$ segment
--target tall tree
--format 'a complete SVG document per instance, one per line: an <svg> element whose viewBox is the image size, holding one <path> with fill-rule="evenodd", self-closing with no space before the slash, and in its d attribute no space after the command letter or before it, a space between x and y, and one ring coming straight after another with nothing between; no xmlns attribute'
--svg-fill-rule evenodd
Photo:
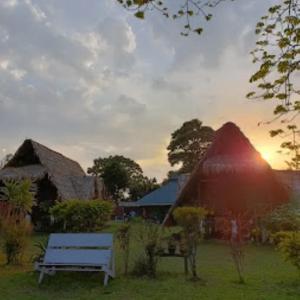
<svg viewBox="0 0 300 300"><path fill-rule="evenodd" d="M207 126L203 126L201 121L197 119L193 119L187 122L186 122L178 129L172 133L170 143L167 148L168 152L168 160L172 166L180 164L181 166L179 172L182 173L186 173L191 172L199 161L203 156L211 143L214 135L214 131L211 127Z"/></svg>
<svg viewBox="0 0 300 300"><path fill-rule="evenodd" d="M139 164L129 158L123 157L125 156L116 155L114 156L110 156L106 158L98 158L94 160L94 165L87 170L88 174L92 174L98 176L102 178L107 189L110 194L115 201L128 199L132 200L136 200L155 188L157 186L155 178L151 179L143 175L143 171Z"/></svg>

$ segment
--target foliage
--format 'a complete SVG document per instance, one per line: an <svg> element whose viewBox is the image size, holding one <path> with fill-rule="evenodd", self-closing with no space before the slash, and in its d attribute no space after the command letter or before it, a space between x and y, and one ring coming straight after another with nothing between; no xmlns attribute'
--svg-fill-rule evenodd
<svg viewBox="0 0 300 300"><path fill-rule="evenodd" d="M161 230L160 226L149 221L144 220L139 224L136 237L139 243L142 245L144 253L138 259L135 264L133 273L136 275L149 276L147 277L156 278L156 272L158 260L158 249L160 248L161 236Z"/></svg>
<svg viewBox="0 0 300 300"><path fill-rule="evenodd" d="M277 208L264 218L263 222L267 229L268 230L272 233L274 233L282 231L295 231L300 230L300 210L296 205L290 204L286 204L288 205L283 205L278 208Z"/></svg>
<svg viewBox="0 0 300 300"><path fill-rule="evenodd" d="M7 264L18 264L22 262L22 259L28 243L28 238L31 234L32 228L29 222L25 218L19 219L21 217L14 215L1 219L1 231L3 239L3 248L6 255L6 260Z"/></svg>
<svg viewBox="0 0 300 300"><path fill-rule="evenodd" d="M300 102L291 96L294 94L299 95L300 91L295 85L297 81L297 73L300 69L300 63L299 59L300 53L300 13L299 0L284 0L281 5L275 5L269 8L268 14L263 16L256 26L256 34L259 36L256 49L252 52L253 56L253 62L260 65L259 70L251 77L250 82L258 82L257 86L260 92L251 92L248 96L251 98L277 99L278 103L274 111L275 115L281 116L290 111L299 112L300 108Z"/></svg>
<svg viewBox="0 0 300 300"><path fill-rule="evenodd" d="M130 252L130 242L131 228L130 223L124 223L119 227L117 232L117 236L119 243L120 249L121 249L123 253L124 265L124 274L127 275L128 273L129 256Z"/></svg>
<svg viewBox="0 0 300 300"><path fill-rule="evenodd" d="M33 262L37 262L41 261L44 257L46 252L48 243L48 239L43 240L39 241L38 242L34 244L35 248L37 249L37 253L33 256L32 260Z"/></svg>
<svg viewBox="0 0 300 300"><path fill-rule="evenodd" d="M280 236L278 245L277 246L279 250L283 255L285 259L285 260L291 262L300 272L300 232L298 231L292 231L288 232L279 232L278 235Z"/></svg>
<svg viewBox="0 0 300 300"><path fill-rule="evenodd" d="M31 211L34 201L34 196L32 192L31 193L31 188L32 184L30 180L26 179L22 181L15 181L11 180L7 181L4 181L4 187L1 188L1 192L3 195L4 200L8 201L8 202L13 208L16 214L17 213L25 214Z"/></svg>
<svg viewBox="0 0 300 300"><path fill-rule="evenodd" d="M183 239L186 243L187 255L190 266L192 273L192 279L198 279L197 271L196 260L198 244L199 241L202 236L201 228L200 226L201 222L206 216L207 212L204 208L198 207L179 207L174 210L173 215L175 220L177 224L183 228L184 237Z"/></svg>
<svg viewBox="0 0 300 300"><path fill-rule="evenodd" d="M183 272L183 263L181 258L167 258L159 260L158 271L158 280L150 280L146 277L129 277L123 278L119 276L124 269L121 263L116 264L117 279L112 281L107 288L101 284L101 275L87 272L72 274L72 272L60 273L45 281L42 288L36 284L37 276L33 271L33 265L30 259L35 251L35 247L28 247L24 259L25 264L21 266L0 267L0 299L11 300L22 300L26 299L35 300L57 299L62 300L80 300L87 299L91 300L150 299L176 300L185 299L195 300L200 298L204 300L220 299L233 300L239 299L248 300L261 299L284 300L298 300L300 291L298 274L295 267L281 259L272 247L259 247L251 245L246 246L247 255L245 258L248 270L249 284L236 286L232 283L235 275L226 244L216 241L204 241L201 245L201 253L198 257L198 263L201 264L202 276L209 279L207 285L186 281ZM140 245L136 240L132 238L131 249L132 258L139 257ZM44 235L35 235L31 240L30 246L39 241L44 239ZM118 246L115 250L117 262L121 262L122 253ZM112 227L107 228L107 232L113 232L120 225L113 222ZM135 233L135 227L131 233Z"/></svg>
<svg viewBox="0 0 300 300"><path fill-rule="evenodd" d="M285 141L281 143L281 147L282 151L286 151L285 154L288 155L289 159L286 163L291 170L299 170L300 168L300 148L299 135L300 131L296 125L289 124L291 125L287 125L285 131L282 129L272 130L271 129L270 134L272 137L279 136L284 139L285 139Z"/></svg>
<svg viewBox="0 0 300 300"><path fill-rule="evenodd" d="M146 176L140 176L138 177L134 177L130 182L129 188L130 194L130 199L131 201L135 201L141 198L147 194L158 188L159 188L159 184L157 182L156 178L150 178Z"/></svg>
<svg viewBox="0 0 300 300"><path fill-rule="evenodd" d="M276 100L274 112L275 118L267 123L280 119L282 123L290 123L285 130L281 128L270 132L271 137L279 135L289 139L281 144L281 148L288 151L291 157L287 164L292 169L299 169L300 165L299 142L296 138L299 138L299 131L293 122L300 112L300 103L299 99L300 91L298 84L298 78L300 67L300 0L282 0L281 4L270 7L267 14L261 17L260 21L256 24L256 33L258 36L256 47L252 52L253 58L253 62L260 66L250 79L249 81L256 84L257 90L250 92L247 96L251 99Z"/></svg>
<svg viewBox="0 0 300 300"><path fill-rule="evenodd" d="M170 143L167 148L168 152L168 160L172 166L179 164L181 164L180 173L186 173L191 172L199 161L203 156L211 143L214 135L214 130L210 127L202 125L202 122L197 119L194 119L184 123L181 127L172 133Z"/></svg>
<svg viewBox="0 0 300 300"><path fill-rule="evenodd" d="M141 167L137 163L130 159L123 156L116 155L114 156L110 156L106 158L99 158L95 159L93 167L88 168L88 173L97 176L102 177L105 185L109 192L112 197L115 201L122 200L129 196L132 200L136 200L157 187L156 178L151 179L144 176Z"/></svg>
<svg viewBox="0 0 300 300"><path fill-rule="evenodd" d="M61 224L61 230L68 232L93 232L102 229L105 224L109 221L113 211L113 206L112 202L108 201L100 200L78 200L70 200L58 203L51 208L50 212L58 223Z"/></svg>
<svg viewBox="0 0 300 300"><path fill-rule="evenodd" d="M181 21L183 25L183 29L181 33L182 36L188 36L192 32L200 35L203 30L200 20L196 19L197 20L192 21L192 17L197 17L202 20L207 21L211 20L212 16L211 9L215 7L222 2L227 0L183 0L175 2L175 7L169 4L167 0L117 0L120 4L128 10L134 13L134 16L140 19L144 19L146 12L154 10L162 14L165 18L170 18Z"/></svg>

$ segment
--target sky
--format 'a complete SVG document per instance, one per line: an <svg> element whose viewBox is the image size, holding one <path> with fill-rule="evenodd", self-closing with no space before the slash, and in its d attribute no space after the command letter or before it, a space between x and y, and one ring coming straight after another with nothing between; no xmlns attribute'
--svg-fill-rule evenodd
<svg viewBox="0 0 300 300"><path fill-rule="evenodd" d="M279 2L275 0L238 0L221 4L213 12L215 17L209 22L205 22L205 31L201 37L194 35L185 38L180 35L182 24L169 20L154 12L148 13L145 20L139 20L119 5L116 0L0 0L0 147L1 155L14 152L25 138L31 138L78 161L84 169L91 166L94 158L120 154L136 160L142 167L146 175L162 179L171 168L167 160L166 148L170 140L171 133L191 118L198 118L206 125L217 129L229 120L235 122L274 168L284 168L284 158L276 153L281 141L270 137L268 131L277 126L258 126L258 122L271 120L274 103L246 100L245 95L254 88L249 84L249 78L256 68L251 61L250 51L255 47L254 25L270 5Z"/></svg>

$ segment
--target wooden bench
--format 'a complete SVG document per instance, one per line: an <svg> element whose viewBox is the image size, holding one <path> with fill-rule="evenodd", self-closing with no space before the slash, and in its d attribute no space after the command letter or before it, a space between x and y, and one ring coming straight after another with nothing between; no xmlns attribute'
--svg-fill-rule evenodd
<svg viewBox="0 0 300 300"><path fill-rule="evenodd" d="M37 269L40 273L38 282L41 283L45 274L54 274L58 271L101 272L105 272L104 281L104 285L107 285L109 277L115 277L114 253L113 248L113 235L106 233L60 233L58 234L51 234L49 240L43 261L37 264Z"/></svg>

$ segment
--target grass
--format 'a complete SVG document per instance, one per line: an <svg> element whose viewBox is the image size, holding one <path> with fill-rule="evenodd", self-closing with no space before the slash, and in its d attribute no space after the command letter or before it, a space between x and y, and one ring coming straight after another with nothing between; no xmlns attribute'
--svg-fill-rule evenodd
<svg viewBox="0 0 300 300"><path fill-rule="evenodd" d="M11 300L59 300L70 299L74 300L119 299L125 300L152 299L162 300L175 299L216 299L233 300L237 299L268 300L300 299L300 274L288 263L283 261L279 254L270 247L246 246L245 269L246 284L241 285L236 282L237 276L230 255L229 249L225 244L215 241L204 242L199 248L198 263L198 271L205 284L186 280L183 273L183 261L179 258L164 258L159 261L157 279L137 278L131 276L127 277L122 276L122 263L120 252L116 246L117 262L117 278L110 281L108 287L103 287L102 282L103 278L101 274L73 273L59 273L53 277L47 276L41 286L37 286L37 274L33 271L30 259L34 253L33 243L44 237L38 235L33 237L31 246L26 256L26 263L22 266L4 266L4 255L0 256L0 299ZM131 255L133 261L138 255L138 245L134 243ZM118 225L114 224L108 231L115 231Z"/></svg>

